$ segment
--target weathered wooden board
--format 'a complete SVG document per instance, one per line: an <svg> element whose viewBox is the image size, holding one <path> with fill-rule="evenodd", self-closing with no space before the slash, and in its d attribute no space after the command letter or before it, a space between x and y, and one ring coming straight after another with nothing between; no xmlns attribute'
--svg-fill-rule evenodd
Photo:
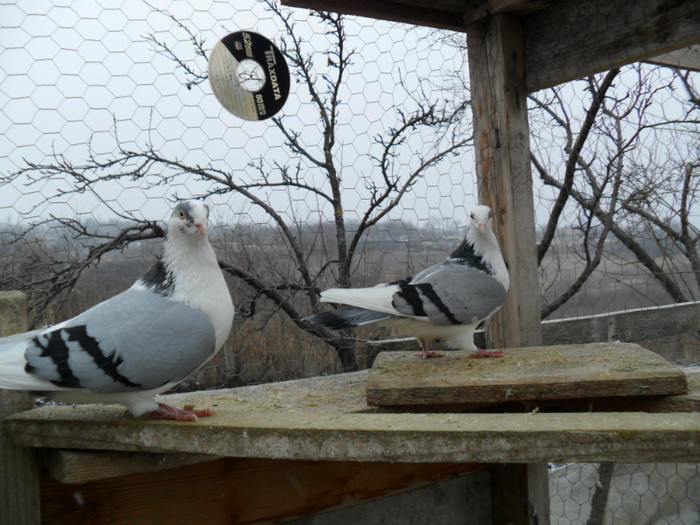
<svg viewBox="0 0 700 525"><path fill-rule="evenodd" d="M535 347L506 350L505 357L496 359L470 359L467 352L448 352L443 359L420 360L413 352L381 353L376 360L367 380L367 403L375 406L448 405L478 406L515 401L529 401L613 397L674 395L687 393L687 381L682 369L670 364L660 356L635 344L625 343L594 343L596 344Z"/></svg>
<svg viewBox="0 0 700 525"><path fill-rule="evenodd" d="M150 472L174 469L218 460L220 457L203 454L186 454L182 453L166 454L159 454L132 452L59 449L43 449L41 455L41 464L51 475L54 479L63 484L81 484L106 479Z"/></svg>
<svg viewBox="0 0 700 525"><path fill-rule="evenodd" d="M539 10L526 18L526 82L528 93L610 69L699 43L698 22L700 18L700 3L693 1L666 2L662 0L648 0L631 2L626 0L570 0L566 2L554 2L546 9Z"/></svg>
<svg viewBox="0 0 700 525"><path fill-rule="evenodd" d="M32 408L35 402L28 392L0 390L0 523L19 523L31 525L40 523L39 504L39 472L35 451L15 447L6 439L2 420L9 415ZM27 300L24 293L15 291L0 291L0 337L22 332L28 329L27 308Z"/></svg>
<svg viewBox="0 0 700 525"><path fill-rule="evenodd" d="M480 101L472 106L474 125L475 158L479 203L490 205L494 216L493 224L510 276L510 284L505 305L487 324L489 345L495 348L541 345L540 297L537 265L534 208L530 153L527 103L523 72L525 58L521 23L514 17L496 16L489 24L475 28L468 33L468 65L473 99Z"/></svg>

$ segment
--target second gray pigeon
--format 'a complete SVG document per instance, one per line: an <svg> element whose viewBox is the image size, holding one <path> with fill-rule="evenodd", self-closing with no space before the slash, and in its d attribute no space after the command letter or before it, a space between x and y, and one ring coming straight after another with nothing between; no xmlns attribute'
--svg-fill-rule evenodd
<svg viewBox="0 0 700 525"><path fill-rule="evenodd" d="M208 207L200 201L183 201L176 205L169 220L162 255L152 267L127 290L91 308L71 319L47 328L0 339L0 388L49 392L54 400L71 403L119 403L125 405L134 416L191 421L213 413L208 410L178 409L157 401L154 396L171 388L208 362L222 347L230 332L234 315L234 308L229 290L208 237Z"/></svg>
<svg viewBox="0 0 700 525"><path fill-rule="evenodd" d="M488 319L503 306L509 286L509 275L495 235L491 227L492 213L489 207L480 204L471 211L469 231L460 246L444 261L407 278L366 288L332 288L321 293L321 301L346 305L337 309L312 315L304 319L336 330L376 323L396 327L403 332L418 338L422 350L420 354L423 358L441 357L445 354L428 350L426 339L433 338L444 339L448 347L472 351L471 357L501 357L503 352L480 349L474 343L474 333L479 324Z"/></svg>

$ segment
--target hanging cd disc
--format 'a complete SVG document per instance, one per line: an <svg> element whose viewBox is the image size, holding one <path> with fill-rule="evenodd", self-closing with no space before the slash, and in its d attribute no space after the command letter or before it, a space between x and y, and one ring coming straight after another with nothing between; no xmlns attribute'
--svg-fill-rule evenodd
<svg viewBox="0 0 700 525"><path fill-rule="evenodd" d="M249 31L239 31L226 36L215 45L210 55L208 68L209 80L216 97L227 110L238 117L248 120L262 120L272 117L282 108L288 97L290 86L289 69L282 53L271 41L259 34Z"/></svg>

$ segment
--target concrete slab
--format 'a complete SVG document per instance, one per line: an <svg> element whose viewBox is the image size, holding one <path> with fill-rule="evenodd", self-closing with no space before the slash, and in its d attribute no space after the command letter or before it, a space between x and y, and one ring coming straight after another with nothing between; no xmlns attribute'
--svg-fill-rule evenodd
<svg viewBox="0 0 700 525"><path fill-rule="evenodd" d="M15 444L34 447L193 453L219 456L357 461L521 463L584 461L700 461L700 413L672 414L621 413L515 414L380 414L293 410L219 410L215 416L187 424L178 422L136 420L117 407L64 406L40 408L10 417L5 422L5 430Z"/></svg>

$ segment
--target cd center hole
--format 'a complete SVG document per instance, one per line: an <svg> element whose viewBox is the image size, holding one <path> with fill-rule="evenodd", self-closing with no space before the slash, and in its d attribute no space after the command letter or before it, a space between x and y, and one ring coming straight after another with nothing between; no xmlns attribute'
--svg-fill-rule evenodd
<svg viewBox="0 0 700 525"><path fill-rule="evenodd" d="M236 70L236 78L239 86L247 91L254 93L260 91L265 84L265 73L263 67L257 62L251 59L245 59L241 61Z"/></svg>

